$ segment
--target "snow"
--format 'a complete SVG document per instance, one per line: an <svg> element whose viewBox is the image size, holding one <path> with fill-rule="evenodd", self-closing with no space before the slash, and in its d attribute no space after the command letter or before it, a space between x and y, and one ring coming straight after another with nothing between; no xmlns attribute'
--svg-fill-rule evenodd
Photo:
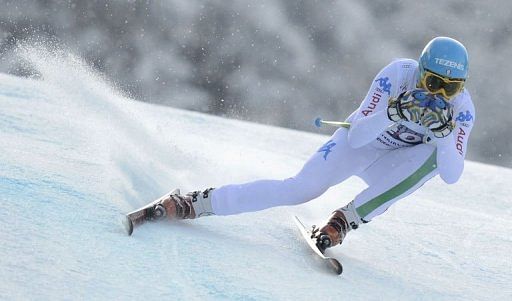
<svg viewBox="0 0 512 301"><path fill-rule="evenodd" d="M511 300L512 296L512 230L511 170L467 161L465 173L457 184L448 186L437 178L424 185L418 192L394 205L388 212L350 234L343 245L329 251L344 264L344 274L338 277L325 268L301 239L291 217L296 214L309 223L321 223L332 210L346 203L366 186L356 177L330 190L321 197L301 206L275 208L265 211L228 217L205 217L198 220L149 224L135 230L132 237L126 236L120 222L122 215L177 187L187 191L264 178L285 178L296 173L308 156L327 140L326 136L226 119L165 107L137 102L121 95L72 56L43 56L27 50L25 57L42 75L42 80L26 79L0 74L0 265L0 299L76 299L221 300L391 300L461 300L476 299Z"/></svg>

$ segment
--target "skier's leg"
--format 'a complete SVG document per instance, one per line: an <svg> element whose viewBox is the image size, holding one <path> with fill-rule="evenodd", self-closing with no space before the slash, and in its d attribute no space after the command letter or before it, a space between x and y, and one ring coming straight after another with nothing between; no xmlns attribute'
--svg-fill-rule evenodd
<svg viewBox="0 0 512 301"><path fill-rule="evenodd" d="M360 173L385 152L381 150L376 150L370 146L357 149L352 149L347 142L347 129L339 129L333 135L328 142L317 151L306 163L302 169L296 176L282 180L261 180L249 183L223 186L212 191L212 204L213 212L217 215L228 215L261 210L276 206L301 204L317 197L324 193L330 187L341 182L351 176Z"/></svg>
<svg viewBox="0 0 512 301"><path fill-rule="evenodd" d="M317 230L317 245L322 249L334 246L342 242L348 231L355 229L362 223L370 221L374 217L383 213L395 202L412 193L437 174L436 157L436 148L431 145L424 144L416 146L391 151L380 158L367 169L358 175L370 185L351 202L345 206L334 211L326 224Z"/></svg>
<svg viewBox="0 0 512 301"><path fill-rule="evenodd" d="M354 200L354 206L357 213L363 220L368 221L381 214L387 210L392 204L412 193L433 177L438 174L436 159L436 150L435 146L424 144L412 147L399 149L391 152L381 158L360 175L363 178L369 183L369 187L356 196Z"/></svg>

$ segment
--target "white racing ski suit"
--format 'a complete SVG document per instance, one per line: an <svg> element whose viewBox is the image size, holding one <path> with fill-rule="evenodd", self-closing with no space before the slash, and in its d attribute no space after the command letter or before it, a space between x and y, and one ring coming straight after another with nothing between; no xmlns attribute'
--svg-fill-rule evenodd
<svg viewBox="0 0 512 301"><path fill-rule="evenodd" d="M465 89L451 101L454 111L455 127L451 134L443 138L436 138L423 126L406 121L396 122L390 121L387 115L387 105L390 97L397 97L400 93L415 89L419 78L418 64L414 59L399 59L392 62L378 73L373 81L368 93L358 109L346 121L351 123L350 129L340 128L330 138L305 164L301 171L295 176L282 180L261 180L248 183L222 186L212 191L212 210L217 215L228 215L261 210L276 206L301 204L320 196L330 187L342 182L352 176L358 176L367 183L368 187L357 195L354 200L355 209L362 220L368 221L384 212L390 205L413 192L434 176L439 175L448 184L455 183L462 174L469 137L475 117L475 111L470 95Z"/></svg>

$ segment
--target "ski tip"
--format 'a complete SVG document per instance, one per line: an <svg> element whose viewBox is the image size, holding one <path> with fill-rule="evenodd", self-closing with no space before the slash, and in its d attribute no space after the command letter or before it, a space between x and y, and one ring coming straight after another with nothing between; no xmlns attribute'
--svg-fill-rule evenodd
<svg viewBox="0 0 512 301"><path fill-rule="evenodd" d="M131 219L128 217L126 215L122 222L124 227L126 231L128 236L131 236L133 232L133 223Z"/></svg>
<svg viewBox="0 0 512 301"><path fill-rule="evenodd" d="M333 258L329 258L329 262L333 267L336 273L336 274L341 275L343 272L343 267L337 259Z"/></svg>
<svg viewBox="0 0 512 301"><path fill-rule="evenodd" d="M319 117L315 119L314 123L316 127L320 128L322 125L322 119Z"/></svg>

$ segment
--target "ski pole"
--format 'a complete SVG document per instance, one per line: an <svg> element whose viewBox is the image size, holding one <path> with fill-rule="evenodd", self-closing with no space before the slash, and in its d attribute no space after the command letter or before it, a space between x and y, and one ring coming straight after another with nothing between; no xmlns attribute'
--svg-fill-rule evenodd
<svg viewBox="0 0 512 301"><path fill-rule="evenodd" d="M350 123L346 122L334 121L327 121L323 120L319 117L315 119L315 126L318 127L322 127L323 124L337 127L341 127L349 129L350 127Z"/></svg>

